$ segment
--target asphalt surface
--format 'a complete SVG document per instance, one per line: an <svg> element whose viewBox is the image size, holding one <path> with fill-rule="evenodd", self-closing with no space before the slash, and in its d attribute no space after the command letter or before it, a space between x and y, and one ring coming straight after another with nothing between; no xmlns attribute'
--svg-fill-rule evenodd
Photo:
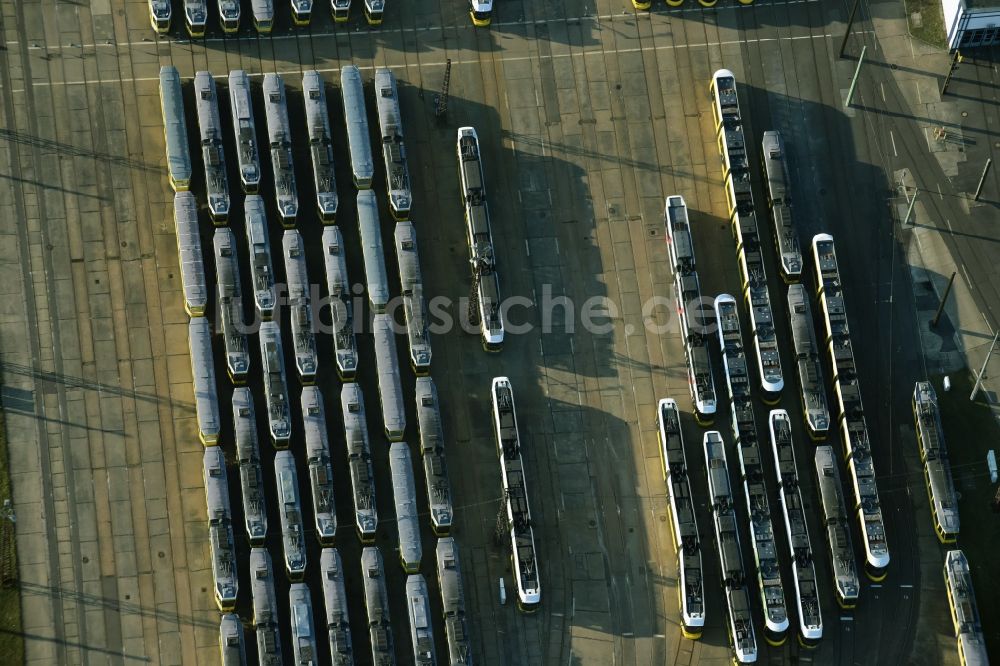
<svg viewBox="0 0 1000 666"><path fill-rule="evenodd" d="M512 309L509 322L532 324L530 332L510 336L501 355L486 355L475 336L456 330L434 337L433 375L441 393L461 555L478 663L724 663L729 653L707 509L700 427L685 419L687 452L705 551L708 621L701 641L684 640L677 625L676 565L669 536L654 425L656 400L669 396L688 406L683 356L671 305L642 309L653 296L673 298L662 225L663 198L682 193L690 207L703 294L739 293L734 247L729 231L708 93L710 74L724 66L737 75L753 165L764 129L782 130L791 154L801 239L829 230L837 241L893 562L881 588L865 583L857 611L840 613L830 590L805 434L796 430L799 469L821 585L825 636L819 650L765 648L758 601L753 604L762 661L879 664L911 662L920 605L921 565L932 552L907 401L921 371L918 349L899 334L916 326L908 271L893 240L884 128L870 115L841 109L853 62L836 58L846 14L843 7L811 0L668 10L636 14L626 2L503 3L490 30L473 30L461 2L389 4L383 27L369 31L357 6L348 29L334 28L326 11L318 11L311 29L293 31L283 7L272 39L251 36L246 18L239 38L188 41L180 35L179 6L171 39L154 40L144 2L28 3L4 1L0 80L4 135L0 145L0 273L7 304L0 310L0 334L29 663L217 663L217 613L211 595L200 448L194 426L187 348L156 82L160 65L175 64L186 81L202 68L221 78L237 67L252 73L259 138L264 136L260 73L283 72L290 94L303 234L309 242L322 232L312 211L299 81L302 69L318 68L325 77L338 152L339 222L349 246L358 246L339 106L338 67L351 61L362 67L373 122L372 67L390 66L398 77L415 197L413 215L428 294L460 298L468 294L468 270L454 153L455 129L472 123L480 135L503 294L528 297L536 306ZM514 381L542 576L543 608L529 617L514 609L507 555L492 544L501 488L489 416L489 379L503 373ZM378 541L386 560L399 657L407 664L408 633L391 521L387 448L381 437L371 338L362 334L359 378L367 399L381 522ZM331 341L320 334L321 387L327 402L345 568L360 572L359 547L352 533ZM606 296L616 308L599 332L580 325L585 301ZM776 263L766 245L772 299L783 348L790 348ZM355 647L366 650L359 580L347 578ZM452 60L449 112L444 124L432 117L447 58ZM570 298L574 315L545 327L545 296ZM314 539L309 554L315 613L323 618ZM231 214L245 273L247 261L239 195ZM425 522L423 573L433 582L433 538ZM395 264L381 180L377 180L389 266ZM239 610L248 622L249 574L243 566ZM228 381L218 372L221 411L228 425ZM271 555L280 563L275 507L271 506ZM307 256L312 280L323 279L316 251ZM361 279L360 251L347 257L351 276ZM799 417L798 400L787 389L781 405ZM508 604L498 606L498 578L506 577ZM722 402L716 424L732 447ZM289 374L293 414L298 410L298 382ZM931 626L945 634L947 617L935 613ZM403 389L412 402L412 376L404 369ZM272 223L272 251L278 254L280 229ZM250 381L262 413L260 379ZM415 417L410 409L408 441L415 441ZM226 134L227 158L234 167L234 147ZM744 562L753 562L744 530ZM857 28L871 27L866 9ZM206 251L212 229L204 216ZM793 584L784 559L786 591Z"/></svg>

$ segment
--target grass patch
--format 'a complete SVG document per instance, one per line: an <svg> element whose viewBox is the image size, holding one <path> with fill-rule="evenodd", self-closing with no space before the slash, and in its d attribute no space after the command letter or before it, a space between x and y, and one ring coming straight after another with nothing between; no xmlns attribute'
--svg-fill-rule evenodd
<svg viewBox="0 0 1000 666"><path fill-rule="evenodd" d="M905 8L909 32L913 37L933 46L946 49L947 43L947 36L945 30L942 4L940 0L905 0ZM914 20L914 14L919 14L919 21Z"/></svg>
<svg viewBox="0 0 1000 666"><path fill-rule="evenodd" d="M0 626L4 631L0 632L0 658L7 663L24 663L24 641L22 635L21 610L19 589L15 586L7 587L0 585ZM9 460L3 411L0 407L0 500L11 497L11 488L8 465ZM16 549L12 547L13 566L16 573Z"/></svg>
<svg viewBox="0 0 1000 666"><path fill-rule="evenodd" d="M956 488L960 494L959 511L961 524L957 547L964 551L969 561L978 605L989 652L995 660L1000 658L1000 594L997 594L996 581L1000 579L1000 560L997 556L996 546L1000 541L1000 514L993 513L991 503L997 488L991 482L986 463L988 449L995 448L1000 456L1000 428L981 392L974 403L968 400L973 384L973 375L967 369L951 375L951 392L943 392L943 377L936 377L933 382L938 398L942 421Z"/></svg>

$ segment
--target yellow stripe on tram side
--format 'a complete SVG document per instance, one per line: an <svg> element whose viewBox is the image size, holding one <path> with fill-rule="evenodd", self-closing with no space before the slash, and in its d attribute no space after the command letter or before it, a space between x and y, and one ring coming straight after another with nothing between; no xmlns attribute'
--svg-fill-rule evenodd
<svg viewBox="0 0 1000 666"><path fill-rule="evenodd" d="M665 454L665 448L662 436L661 436L659 428L659 415L658 413L657 428L658 426L657 439L659 443L659 454L661 461L661 470L664 482L667 482L667 462ZM668 510L669 508L669 502L668 504Z"/></svg>

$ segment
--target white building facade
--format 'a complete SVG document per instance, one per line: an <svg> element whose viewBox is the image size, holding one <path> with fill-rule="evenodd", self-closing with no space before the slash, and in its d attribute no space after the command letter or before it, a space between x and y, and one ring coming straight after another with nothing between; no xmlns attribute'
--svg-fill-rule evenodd
<svg viewBox="0 0 1000 666"><path fill-rule="evenodd" d="M988 46L1000 43L1000 2L996 0L942 0L942 6L949 50L963 50L975 47Z"/></svg>

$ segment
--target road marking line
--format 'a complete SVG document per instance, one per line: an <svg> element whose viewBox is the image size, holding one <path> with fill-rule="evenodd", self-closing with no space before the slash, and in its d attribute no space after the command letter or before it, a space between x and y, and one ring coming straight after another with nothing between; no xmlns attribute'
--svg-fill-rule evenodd
<svg viewBox="0 0 1000 666"><path fill-rule="evenodd" d="M842 616L839 618L843 621L853 621L853 617L849 616Z"/></svg>
<svg viewBox="0 0 1000 666"><path fill-rule="evenodd" d="M298 34L294 33L264 36L253 33L236 37L215 37L200 39L180 38L176 40L144 38L140 41L116 42L115 41L96 43L57 45L51 46L34 42L27 49L36 50L81 49L103 47L123 47L144 46L174 43L179 45L248 42L252 43L294 40L302 37L321 39L332 37L357 36L363 31L358 29L353 31L347 30L339 30ZM621 20L633 20L637 18L651 19L652 15L643 11L634 13L595 15L557 19L545 19L493 22L492 27L511 27L550 24L560 21L570 25L577 25L583 20L594 22ZM437 25L418 27L410 27L390 28L388 32L408 34L425 33L455 29L460 30L476 30L472 23L463 23L451 26ZM711 11L697 7L692 8L665 8L664 15ZM814 4L823 0L791 0L783 4ZM21 41L5 41L8 47L20 46ZM737 5L736 8L742 9L750 6Z"/></svg>
<svg viewBox="0 0 1000 666"><path fill-rule="evenodd" d="M832 35L828 33L824 34L780 37L771 37L690 44L671 44L655 46L645 46L613 50L616 55L624 54L721 47L747 44L820 39L829 39ZM32 81L32 87L49 87L61 85L93 85L159 81L159 76L123 77L111 79L60 81ZM503 62L516 62L549 60L595 56L606 57L609 51L593 49L588 51L524 56L501 56L494 59ZM341 67L317 68L300 67L293 70L278 70L277 73L283 76L300 76L307 69L313 69L321 73L340 73ZM396 69L417 69L445 67L447 63L443 61L407 63ZM451 60L452 66L467 65L481 66L481 59L456 59ZM228 78L228 73L212 76L220 81ZM358 66L363 71L374 70L376 66ZM263 73L249 73L249 78L263 77ZM24 93L23 89L10 91L14 93ZM193 74L181 76L186 79L192 78Z"/></svg>
<svg viewBox="0 0 1000 666"><path fill-rule="evenodd" d="M890 129L890 137L893 149L894 155L894 156L898 158L898 153L896 147L896 145L894 139L894 135L892 131Z"/></svg>
<svg viewBox="0 0 1000 666"><path fill-rule="evenodd" d="M885 93L884 84L883 82L880 82L880 86L882 98L884 103L886 103L887 102Z"/></svg>
<svg viewBox="0 0 1000 666"><path fill-rule="evenodd" d="M874 589L881 588L882 586L882 584L878 583L873 583L869 586Z"/></svg>
<svg viewBox="0 0 1000 666"><path fill-rule="evenodd" d="M900 588L908 589L912 589L914 586L911 584L900 584Z"/></svg>

